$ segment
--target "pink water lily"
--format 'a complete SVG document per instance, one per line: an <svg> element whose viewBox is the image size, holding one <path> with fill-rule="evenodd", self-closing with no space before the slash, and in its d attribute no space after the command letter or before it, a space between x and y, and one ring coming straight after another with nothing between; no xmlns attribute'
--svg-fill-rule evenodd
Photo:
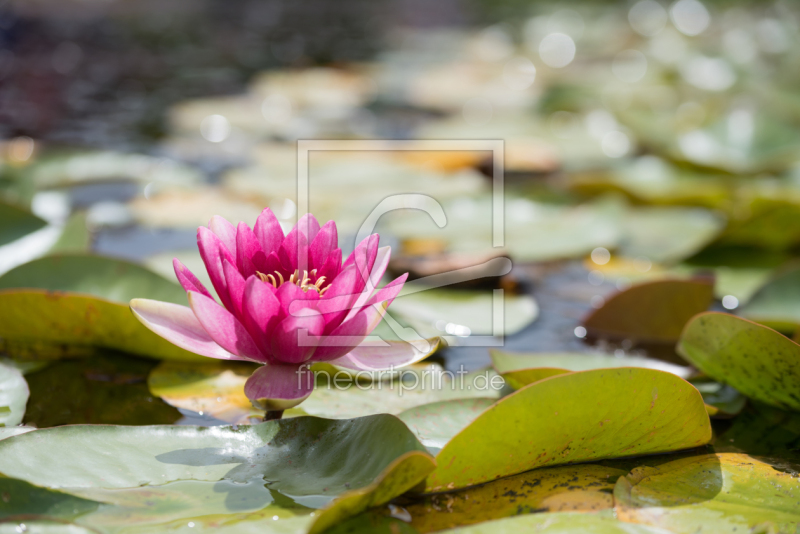
<svg viewBox="0 0 800 534"><path fill-rule="evenodd" d="M264 364L247 381L244 392L256 405L268 410L282 410L300 404L312 391L314 382L303 377L311 362L326 362L357 371L399 367L420 359L422 355L409 344L401 343L378 346L362 343L384 316L386 309L403 287L407 275L402 275L382 288L377 287L389 263L390 247L379 248L379 236L373 233L362 241L343 263L335 222L330 221L321 227L312 215L304 215L286 237L272 211L265 208L252 229L242 221L237 228L221 217L213 217L208 226L198 228L198 247L219 302L179 260L173 260L176 276L188 295L189 306L135 298L130 305L137 318L152 331L176 345L194 353L217 359L247 360Z"/></svg>

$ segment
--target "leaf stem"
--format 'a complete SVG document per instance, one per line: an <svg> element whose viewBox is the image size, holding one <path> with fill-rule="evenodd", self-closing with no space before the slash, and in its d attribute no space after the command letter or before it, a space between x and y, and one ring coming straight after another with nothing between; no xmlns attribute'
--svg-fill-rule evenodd
<svg viewBox="0 0 800 534"><path fill-rule="evenodd" d="M268 410L270 411L266 411L263 421L265 421L278 420L282 418L284 411L285 410Z"/></svg>

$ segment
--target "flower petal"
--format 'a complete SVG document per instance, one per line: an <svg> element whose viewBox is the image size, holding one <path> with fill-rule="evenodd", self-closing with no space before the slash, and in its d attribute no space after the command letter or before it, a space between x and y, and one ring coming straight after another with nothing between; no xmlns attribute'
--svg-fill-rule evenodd
<svg viewBox="0 0 800 534"><path fill-rule="evenodd" d="M278 256L281 262L281 265L285 271L291 273L300 268L301 260L306 266L302 268L308 271L308 241L306 235L297 231L296 227L285 238L278 251Z"/></svg>
<svg viewBox="0 0 800 534"><path fill-rule="evenodd" d="M244 296L245 284L245 280L235 266L227 259L223 259L223 270L225 277L229 297L233 307L230 311L237 316L241 316Z"/></svg>
<svg viewBox="0 0 800 534"><path fill-rule="evenodd" d="M131 310L136 318L150 330L175 345L188 351L207 357L228 360L240 360L245 359L229 352L218 345L203 328L190 308L185 306L169 303L145 299L135 299L130 302Z"/></svg>
<svg viewBox="0 0 800 534"><path fill-rule="evenodd" d="M348 313L343 322L348 321L365 306L374 292L388 266L391 254L391 249L389 246L378 249L375 259L369 271L364 271L359 269L359 273L366 278L363 288L355 300L351 309Z"/></svg>
<svg viewBox="0 0 800 534"><path fill-rule="evenodd" d="M372 305L379 303L386 302L386 308L390 305L403 288L404 284L408 277L408 273L405 273L387 284L368 300L368 305Z"/></svg>
<svg viewBox="0 0 800 534"><path fill-rule="evenodd" d="M336 225L334 221L328 221L320 230L309 246L310 264L310 269L319 269L324 266L328 257L333 250L338 247L338 233Z"/></svg>
<svg viewBox="0 0 800 534"><path fill-rule="evenodd" d="M268 358L272 359L271 344L270 340L273 330L284 316L282 312L281 305L276 295L276 290L270 285L255 277L251 277L246 281L243 311L243 323L261 350Z"/></svg>
<svg viewBox="0 0 800 534"><path fill-rule="evenodd" d="M187 291L195 291L213 299L213 297L198 278L181 262L177 258L173 258L173 267L177 278L182 287Z"/></svg>
<svg viewBox="0 0 800 534"><path fill-rule="evenodd" d="M312 393L314 386L314 374L304 365L266 364L256 370L246 382L244 388L245 395L250 399L254 406L266 410L283 410L291 408L299 404Z"/></svg>
<svg viewBox="0 0 800 534"><path fill-rule="evenodd" d="M388 341L378 345L368 342L357 347L348 354L338 359L328 362L333 365L355 371L374 371L400 368L423 360L437 350L439 345L439 337L432 340L420 340L410 343L403 341ZM417 348L416 344L423 345Z"/></svg>
<svg viewBox="0 0 800 534"><path fill-rule="evenodd" d="M296 315L289 315L277 325L272 334L272 356L281 362L298 364L307 361L312 357L324 328L325 322L321 314L315 310L308 308L299 309Z"/></svg>
<svg viewBox="0 0 800 534"><path fill-rule="evenodd" d="M209 222L209 228L221 241L233 257L235 258L237 254L236 237L236 228L228 221L220 216L214 215Z"/></svg>
<svg viewBox="0 0 800 534"><path fill-rule="evenodd" d="M372 234L362 240L348 257L342 265L342 269L355 264L359 265L362 272L370 272L372 268L372 264L376 255L379 244L379 234Z"/></svg>
<svg viewBox="0 0 800 534"><path fill-rule="evenodd" d="M192 310L203 328L214 341L224 349L242 358L265 362L266 358L261 352L245 328L235 316L214 301L196 292L188 292L189 302Z"/></svg>
<svg viewBox="0 0 800 534"><path fill-rule="evenodd" d="M369 307L348 321L341 324L330 333L325 335L316 349L312 357L313 361L323 361L334 360L347 354L360 345L364 338L378 325L384 314L375 309L385 310L385 307L379 306L377 307Z"/></svg>
<svg viewBox="0 0 800 534"><path fill-rule="evenodd" d="M231 303L228 293L224 273L222 260L224 258L235 264L235 259L229 252L227 248L217 236L207 228L203 227L199 227L197 236L198 248L213 286L217 293L223 305L230 309Z"/></svg>
<svg viewBox="0 0 800 534"><path fill-rule="evenodd" d="M237 252L236 259L237 268L245 279L256 274L255 259L258 255L259 258L264 255L259 242L255 234L246 223L240 222L237 228L236 241Z"/></svg>
<svg viewBox="0 0 800 534"><path fill-rule="evenodd" d="M263 251L267 256L271 253L277 251L284 239L284 234L282 229L278 220L270 208L265 208L259 216L254 227L254 233L258 240Z"/></svg>
<svg viewBox="0 0 800 534"><path fill-rule="evenodd" d="M335 248L328 256L323 266L318 269L317 275L318 279L323 276L325 277L327 282L329 283L335 279L340 274L342 267L342 250L339 248Z"/></svg>

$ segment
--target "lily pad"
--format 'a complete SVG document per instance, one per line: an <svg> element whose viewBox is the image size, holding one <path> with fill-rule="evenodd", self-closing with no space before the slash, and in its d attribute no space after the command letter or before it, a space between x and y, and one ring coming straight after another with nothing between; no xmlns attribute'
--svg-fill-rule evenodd
<svg viewBox="0 0 800 534"><path fill-rule="evenodd" d="M670 343L677 341L685 324L695 315L708 309L713 299L713 284L710 280L697 279L693 280L660 280L647 282L631 287L608 298L602 307L589 314L583 321L584 326L592 337L626 339L656 343Z"/></svg>
<svg viewBox="0 0 800 534"><path fill-rule="evenodd" d="M710 382L692 381L693 385L698 389L703 397L708 412L711 417L722 418L729 418L737 415L743 410L747 403L747 398L735 389L729 386L715 382Z"/></svg>
<svg viewBox="0 0 800 534"><path fill-rule="evenodd" d="M634 367L656 369L668 372L685 379L693 374L692 369L659 360L636 356L625 356L619 357L602 353L513 353L496 350L490 351L494 369L501 374L508 384L515 389L519 389L524 386L542 379L572 371L581 371L595 369L621 367Z"/></svg>
<svg viewBox="0 0 800 534"><path fill-rule="evenodd" d="M731 386L750 398L785 409L800 411L800 345L768 327L731 315L714 312L709 312L697 316L686 326L677 348L678 352L696 367L715 380Z"/></svg>
<svg viewBox="0 0 800 534"><path fill-rule="evenodd" d="M0 427L14 427L22 422L29 395L29 390L28 385L21 372L14 367L0 363Z"/></svg>
<svg viewBox="0 0 800 534"><path fill-rule="evenodd" d="M398 418L404 422L428 449L438 451L454 436L467 426L486 409L498 400L494 398L488 398L478 397L436 402L415 407L404 411L398 414Z"/></svg>
<svg viewBox="0 0 800 534"><path fill-rule="evenodd" d="M613 508L613 498L611 493L618 478L627 472L618 468L588 464L539 469L490 482L483 485L450 493L434 494L405 507L411 518L411 523L420 533L432 532L517 515L567 512L594 512Z"/></svg>
<svg viewBox="0 0 800 534"><path fill-rule="evenodd" d="M759 289L754 294L746 305L739 312L742 316L786 333L793 333L800 324L800 268L794 266L777 274Z"/></svg>
<svg viewBox="0 0 800 534"><path fill-rule="evenodd" d="M0 521L10 516L31 517L39 516L56 517L63 519L73 519L83 514L96 510L100 503L44 488L37 487L25 481L12 478L0 477L0 495L4 495L0 502Z"/></svg>
<svg viewBox="0 0 800 534"><path fill-rule="evenodd" d="M556 376L534 383L497 402L451 440L437 456L437 469L426 480L426 491L438 491L469 486L539 467L612 458L674 451L703 445L711 441L711 428L701 395L691 384L669 373L650 369L620 368L585 371ZM505 454L493 454L500 449Z"/></svg>
<svg viewBox="0 0 800 534"><path fill-rule="evenodd" d="M382 504L417 485L434 467L433 458L399 420L386 414L343 421L304 417L239 427L190 427L160 426L138 427L73 425L40 430L0 441L0 472L38 486L121 506L128 506L171 491L176 496L217 492L222 510L204 509L202 499L191 505L198 517L223 511L232 514L253 508L257 510L279 500L312 510L318 508L311 531L318 532L335 522L360 512L367 507ZM137 513L151 516L150 526L177 519L168 508L186 518L185 499L155 499L167 508L149 512L146 506ZM81 519L88 526L92 525L91 515ZM51 454L55 447L62 452L57 455Z"/></svg>
<svg viewBox="0 0 800 534"><path fill-rule="evenodd" d="M537 318L539 311L535 300L530 295L514 295L504 291L502 296L504 308L502 322L494 316L495 300L499 303L500 295L495 296L492 291L477 291L438 289L429 289L414 293L397 297L388 312L416 330L421 337L441 336L450 346L468 342L467 338L472 335L511 335L518 332L531 323Z"/></svg>
<svg viewBox="0 0 800 534"><path fill-rule="evenodd" d="M515 534L521 532L534 532L544 534L562 534L569 533L592 534L671 534L670 531L643 525L627 524L616 520L609 514L565 512L554 513L522 515L454 529L442 531L443 534Z"/></svg>
<svg viewBox="0 0 800 534"><path fill-rule="evenodd" d="M0 246L7 244L45 227L47 222L27 210L12 204L0 201Z"/></svg>
<svg viewBox="0 0 800 534"><path fill-rule="evenodd" d="M60 354L65 348L84 348L86 353L95 348L113 349L153 358L196 361L202 358L177 347L151 332L131 315L128 305L130 299L140 297L185 304L185 292L179 286L140 266L123 261L96 256L75 254L42 258L16 268L0 277L0 334L7 352L22 354L42 352Z"/></svg>
<svg viewBox="0 0 800 534"><path fill-rule="evenodd" d="M725 453L689 457L653 467L639 467L618 481L614 493L617 516L619 520L661 527L676 533L694 533L713 525L713 531L720 533L753 532L795 532L800 522L800 508L797 504L800 497L800 484L795 476L776 469L771 465L742 454Z"/></svg>

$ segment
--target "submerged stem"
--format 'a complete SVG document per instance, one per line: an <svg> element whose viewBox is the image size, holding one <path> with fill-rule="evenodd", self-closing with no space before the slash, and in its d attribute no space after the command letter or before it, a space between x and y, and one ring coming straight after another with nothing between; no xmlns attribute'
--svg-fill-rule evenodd
<svg viewBox="0 0 800 534"><path fill-rule="evenodd" d="M263 420L264 421L278 420L282 418L284 411L285 410L270 410L265 413Z"/></svg>

